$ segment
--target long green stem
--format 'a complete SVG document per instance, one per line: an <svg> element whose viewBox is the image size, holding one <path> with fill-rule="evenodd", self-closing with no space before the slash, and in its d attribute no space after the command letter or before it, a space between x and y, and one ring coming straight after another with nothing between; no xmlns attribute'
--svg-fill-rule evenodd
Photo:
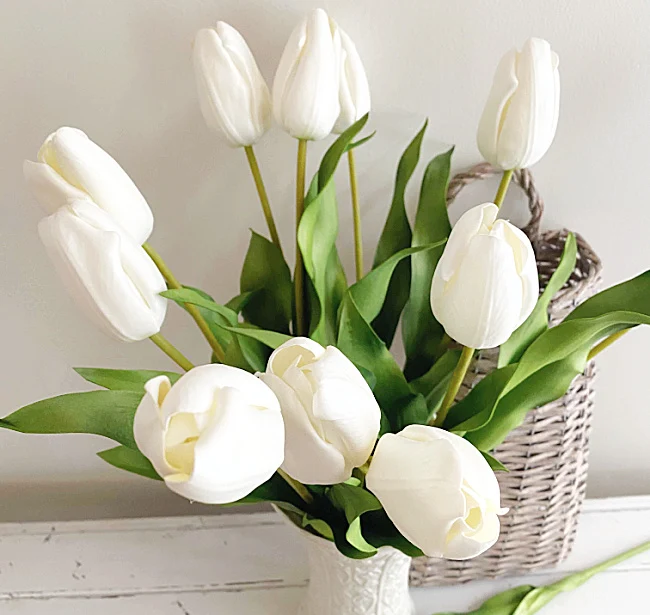
<svg viewBox="0 0 650 615"><path fill-rule="evenodd" d="M252 146L245 146L244 148L254 181L272 241L278 248L282 252L281 244L276 225L273 216L268 196L261 174L257 159Z"/></svg>
<svg viewBox="0 0 650 615"><path fill-rule="evenodd" d="M588 360L591 360L619 339L631 329L625 329L611 335L604 339L593 348L590 352L588 356Z"/></svg>
<svg viewBox="0 0 650 615"><path fill-rule="evenodd" d="M348 161L350 182L354 237L356 276L357 282L362 278L364 273L363 258L363 249L361 223L360 208L359 204L355 157L354 152L351 148L348 152Z"/></svg>
<svg viewBox="0 0 650 615"><path fill-rule="evenodd" d="M506 170L504 172L494 200L494 203L500 208L503 203L508 187L511 181L513 176L514 170Z"/></svg>
<svg viewBox="0 0 650 615"><path fill-rule="evenodd" d="M305 188L307 141L300 139L298 145L296 183L296 252L294 281L295 303L295 314L296 320L294 330L294 334L298 336L306 335L305 298L305 291L304 284L305 274L304 265L298 239L298 230L302 216L304 212Z"/></svg>
<svg viewBox="0 0 650 615"><path fill-rule="evenodd" d="M459 361L452 375L452 377L441 406L434 420L430 424L437 427L442 427L450 409L459 391L471 363L475 349L463 347Z"/></svg>
<svg viewBox="0 0 650 615"><path fill-rule="evenodd" d="M164 337L159 333L151 336L149 339L157 346L185 371L193 369L194 365L174 346Z"/></svg>
<svg viewBox="0 0 650 615"><path fill-rule="evenodd" d="M197 307L191 304L186 304L186 309L195 321L212 349L217 359L223 363L225 360L225 354L220 344L214 335ZM159 254L155 251L151 245L146 243L142 246L154 262L165 279L169 287L173 289L179 289L183 287L173 274Z"/></svg>
<svg viewBox="0 0 650 615"><path fill-rule="evenodd" d="M311 494L303 484L297 481L284 472L282 469L278 469L277 472L289 485L307 504L313 503L313 497Z"/></svg>

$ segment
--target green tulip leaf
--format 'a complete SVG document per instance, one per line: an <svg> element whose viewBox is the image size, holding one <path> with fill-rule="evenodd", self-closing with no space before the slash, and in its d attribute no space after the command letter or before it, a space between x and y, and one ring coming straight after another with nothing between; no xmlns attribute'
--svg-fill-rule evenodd
<svg viewBox="0 0 650 615"><path fill-rule="evenodd" d="M383 510L371 511L364 514L364 537L367 542L377 548L384 546L390 546L397 549L410 557L420 557L424 555L422 551L405 538L398 530Z"/></svg>
<svg viewBox="0 0 650 615"><path fill-rule="evenodd" d="M42 400L23 407L6 417L0 420L0 427L28 434L60 434L81 433L92 434L106 437L129 448L137 450L133 434L133 419L137 408L143 396L143 392L124 390L117 391L103 390L67 394Z"/></svg>
<svg viewBox="0 0 650 615"><path fill-rule="evenodd" d="M228 331L234 334L240 338L245 338L255 340L272 349L275 349L284 343L292 339L291 336L273 331L268 331L254 328L250 328L242 325L234 327L233 326L219 325ZM264 362L264 366L256 371L264 371L266 364Z"/></svg>
<svg viewBox="0 0 650 615"><path fill-rule="evenodd" d="M483 456L488 463L491 469L495 472L509 472L509 469L500 461L492 455L484 451L480 451Z"/></svg>
<svg viewBox="0 0 650 615"><path fill-rule="evenodd" d="M411 278L409 299L404 309L402 324L402 331L406 357L404 372L408 381L425 374L437 358L444 331L433 315L430 303L430 293L433 275L443 251L442 247L436 249L411 255ZM427 167L423 179L413 231L412 246L415 247L440 242L448 237L451 230L446 201L453 148L432 160Z"/></svg>
<svg viewBox="0 0 650 615"><path fill-rule="evenodd" d="M365 144L371 140L376 135L376 131L373 131L372 133L356 141L349 144L346 149L346 153L355 149Z"/></svg>
<svg viewBox="0 0 650 615"><path fill-rule="evenodd" d="M149 460L138 450L123 446L119 446L97 453L102 460L119 469L124 470L137 475L156 480L163 480L155 470Z"/></svg>
<svg viewBox="0 0 650 615"><path fill-rule="evenodd" d="M452 349L446 351L424 375L410 383L411 387L416 391L422 394L425 398L429 414L429 418L437 412L441 405L447 390L450 381L457 364L460 357L461 351L457 349Z"/></svg>
<svg viewBox="0 0 650 615"><path fill-rule="evenodd" d="M424 398L413 391L407 382L397 362L367 321L365 321L351 295L347 294L342 302L337 346L352 362L366 370L372 373L376 382L373 392L381 408L385 418L382 422L382 432L388 429L396 432L405 426L402 421L402 412L406 407L411 415L420 415L425 423L428 412Z"/></svg>
<svg viewBox="0 0 650 615"><path fill-rule="evenodd" d="M275 244L264 237L252 231L250 244L244 263L240 279L240 288L243 293L252 293L243 307L242 312L245 319L251 323L261 328L285 333L289 333L292 314L293 288L290 270L281 251Z"/></svg>
<svg viewBox="0 0 650 615"><path fill-rule="evenodd" d="M254 293L248 292L244 292L234 297L225 304L225 306L234 312L239 315L248 303L252 297Z"/></svg>
<svg viewBox="0 0 650 615"><path fill-rule="evenodd" d="M411 246L412 233L405 206L405 195L408 184L419 162L422 143L428 122L427 121L403 153L398 165L392 201L385 224L378 242L374 260L373 269L377 268L395 254ZM391 346L402 312L409 296L411 273L410 258L399 263L394 272L385 301L380 312L371 325L387 346Z"/></svg>
<svg viewBox="0 0 650 615"><path fill-rule="evenodd" d="M524 352L536 338L548 328L548 307L554 295L566 284L574 270L577 256L577 245L574 233L569 233L566 239L562 256L557 268L551 277L544 291L538 300L532 312L527 319L500 348L499 354L498 365L500 367L519 361Z"/></svg>
<svg viewBox="0 0 650 615"><path fill-rule="evenodd" d="M310 302L310 337L324 345L333 344L336 338L336 329L337 316L341 300L347 285L336 247L336 240L338 233L338 209L333 175L341 158L356 135L361 131L368 119L367 114L337 138L323 158L318 172L311 184L305 199L305 208L298 229L298 242L303 258L305 269L309 278Z"/></svg>
<svg viewBox="0 0 650 615"><path fill-rule="evenodd" d="M151 370L131 370L96 368L73 368L75 372L87 381L104 388L111 390L119 390L143 392L145 383L155 377L162 376L167 376L173 385L181 376L181 374L171 372Z"/></svg>
<svg viewBox="0 0 650 615"><path fill-rule="evenodd" d="M390 282L394 272L403 260L414 254L437 248L444 244L445 240L433 244L401 250L390 257L380 265L372 270L361 279L350 287L348 291L354 299L362 316L366 321L371 322L378 316L386 298Z"/></svg>

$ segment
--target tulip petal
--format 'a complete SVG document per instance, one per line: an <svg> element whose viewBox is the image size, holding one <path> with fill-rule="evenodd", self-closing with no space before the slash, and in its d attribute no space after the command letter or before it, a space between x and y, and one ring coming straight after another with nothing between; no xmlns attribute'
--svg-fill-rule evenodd
<svg viewBox="0 0 650 615"><path fill-rule="evenodd" d="M351 474L352 467L348 466L342 453L319 436L293 389L280 378L270 373L259 374L260 379L270 387L276 395L282 409L286 433L284 461L282 467L292 478L307 484L335 484L347 480Z"/></svg>
<svg viewBox="0 0 650 615"><path fill-rule="evenodd" d="M283 344L272 353L268 360L267 371L280 377L283 376L288 367L295 364L299 368L314 361L323 355L325 350L320 344L306 337L295 337ZM300 359L297 363L295 359Z"/></svg>
<svg viewBox="0 0 650 615"><path fill-rule="evenodd" d="M456 525L452 528L450 536L441 557L453 560L465 560L474 558L486 551L495 544L499 537L500 531L500 522L498 516L494 513L483 516L480 531L473 531L463 522L459 520ZM460 531L456 531L457 527L463 527Z"/></svg>
<svg viewBox="0 0 650 615"><path fill-rule="evenodd" d="M144 250L131 242L129 237L116 232L114 223L90 201L76 201L39 222L39 234L62 280L91 318L103 329L119 339L126 341L139 341L159 332L165 314L166 301L157 295L166 289L164 279ZM135 276L133 280L129 275L129 271Z"/></svg>
<svg viewBox="0 0 650 615"><path fill-rule="evenodd" d="M92 201L109 214L113 220L140 245L147 240L153 230L153 215L144 198L131 179L113 158L78 129L64 127L49 136L39 152L38 161L47 164L67 182L90 197Z"/></svg>
<svg viewBox="0 0 650 615"><path fill-rule="evenodd" d="M49 213L54 213L62 206L75 200L89 198L86 193L67 182L47 164L25 160L23 166L23 173L31 192L43 208Z"/></svg>

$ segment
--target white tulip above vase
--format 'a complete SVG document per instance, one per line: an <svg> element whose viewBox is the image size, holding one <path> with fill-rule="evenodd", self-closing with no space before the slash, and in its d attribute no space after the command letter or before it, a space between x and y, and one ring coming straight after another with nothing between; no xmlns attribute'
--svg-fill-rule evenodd
<svg viewBox="0 0 650 615"><path fill-rule="evenodd" d="M291 518L291 514L276 508L279 514L298 531L302 542L306 546L309 563L309 584L298 608L297 615L414 615L415 609L409 591L409 573L412 558L390 546L381 547L375 555L366 559L352 559L342 554L333 542L298 527Z"/></svg>

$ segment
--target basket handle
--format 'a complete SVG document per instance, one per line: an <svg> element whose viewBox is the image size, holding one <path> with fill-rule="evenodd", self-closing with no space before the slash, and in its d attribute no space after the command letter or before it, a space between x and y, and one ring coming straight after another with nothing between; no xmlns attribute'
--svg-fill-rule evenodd
<svg viewBox="0 0 650 615"><path fill-rule="evenodd" d="M539 240L540 234L541 219L544 211L544 202L536 188L533 177L528 168L515 171L513 178L528 197L529 209L531 216L526 226L522 229L533 243ZM477 180L484 179L502 172L486 162L478 164L463 172L457 173L449 183L447 195L447 206L451 205L461 190L467 185Z"/></svg>

